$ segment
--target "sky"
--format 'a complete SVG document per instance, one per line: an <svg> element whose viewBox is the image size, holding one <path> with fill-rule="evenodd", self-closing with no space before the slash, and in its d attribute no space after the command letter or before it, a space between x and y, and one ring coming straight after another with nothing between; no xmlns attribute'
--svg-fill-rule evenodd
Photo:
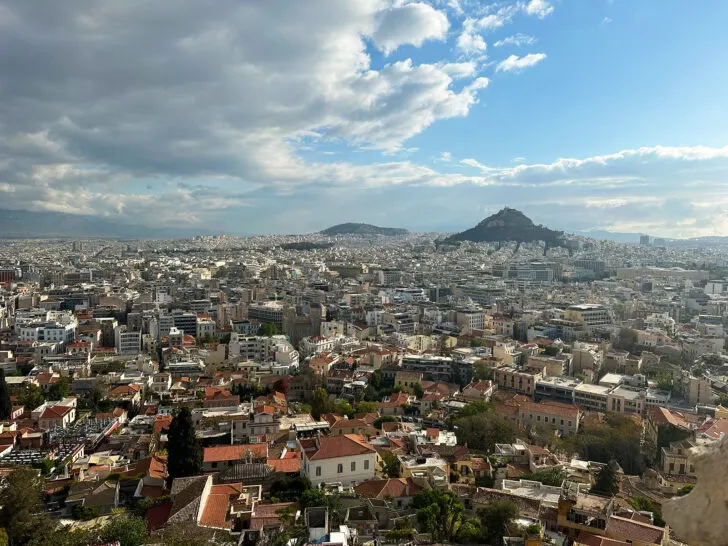
<svg viewBox="0 0 728 546"><path fill-rule="evenodd" d="M136 225L237 234L311 233L341 222L364 222L419 231L460 231L507 205L518 209L540 224L568 231L607 231L673 237L728 235L728 32L728 3L723 0L517 0L498 2L467 0L159 0L64 0L0 0L0 208L90 215Z"/></svg>

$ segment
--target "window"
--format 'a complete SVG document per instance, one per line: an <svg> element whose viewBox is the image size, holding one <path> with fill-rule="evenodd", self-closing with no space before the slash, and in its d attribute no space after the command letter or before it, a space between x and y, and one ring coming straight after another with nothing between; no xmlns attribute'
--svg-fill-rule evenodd
<svg viewBox="0 0 728 546"><path fill-rule="evenodd" d="M564 425L564 421L562 418L560 421L560 425L564 426L562 425Z"/></svg>
<svg viewBox="0 0 728 546"><path fill-rule="evenodd" d="M341 474L342 472L343 474L343 464L338 464L337 469L337 473Z"/></svg>
<svg viewBox="0 0 728 546"><path fill-rule="evenodd" d="M368 470L369 468L369 460L365 460L364 463L364 470Z"/></svg>
<svg viewBox="0 0 728 546"><path fill-rule="evenodd" d="M317 466L316 469L316 476L319 477L320 477L322 473L321 466Z"/></svg>
<svg viewBox="0 0 728 546"><path fill-rule="evenodd" d="M356 462L351 462L351 472L355 472L356 470Z"/></svg>

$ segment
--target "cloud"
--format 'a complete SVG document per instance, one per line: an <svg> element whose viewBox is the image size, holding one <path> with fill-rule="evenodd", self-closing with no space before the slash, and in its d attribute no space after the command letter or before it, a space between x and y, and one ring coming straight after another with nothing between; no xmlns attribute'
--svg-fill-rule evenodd
<svg viewBox="0 0 728 546"><path fill-rule="evenodd" d="M511 45L518 47L525 45L531 45L535 44L537 40L535 37L519 33L518 34L511 36L505 38L497 41L493 44L496 47L500 47L504 46Z"/></svg>
<svg viewBox="0 0 728 546"><path fill-rule="evenodd" d="M612 23L613 20L609 17L605 16L602 20L602 24L604 25L608 25Z"/></svg>
<svg viewBox="0 0 728 546"><path fill-rule="evenodd" d="M447 16L424 3L391 6L386 0L315 0L291 4L286 1L220 0L213 11L192 0L159 0L152 5L118 0L96 4L78 0L48 6L0 1L5 16L0 41L0 197L5 207L42 209L56 203L78 211L117 214L113 196L127 204L121 209L131 222L143 214L150 182L161 196L183 180L198 180L224 199L230 192L232 206L246 201L243 197L264 187L277 194L316 180L317 173L328 169L302 159L299 150L324 141L388 151L403 149L403 143L439 120L466 115L489 80L478 77L474 64L436 61L418 64L405 57L375 69L367 52L367 39L390 52L400 45L444 38L448 28ZM78 199L63 199L63 192L73 189ZM139 193L132 185L141 179Z"/></svg>
<svg viewBox="0 0 728 546"><path fill-rule="evenodd" d="M449 23L445 13L435 10L432 6L422 3L411 3L393 7L383 13L378 26L372 35L372 39L376 46L386 54L390 54L400 46L407 44L419 47L427 40L440 40L444 39L449 28Z"/></svg>
<svg viewBox="0 0 728 546"><path fill-rule="evenodd" d="M451 162L452 160L452 156L451 152L441 152L439 159L440 161L445 162Z"/></svg>
<svg viewBox="0 0 728 546"><path fill-rule="evenodd" d="M518 72L526 68L534 66L546 58L546 54L542 53L536 54L528 54L522 57L516 55L512 55L497 64L496 72Z"/></svg>
<svg viewBox="0 0 728 546"><path fill-rule="evenodd" d="M527 14L535 16L542 19L553 12L553 8L549 2L545 0L530 0L526 6L525 10Z"/></svg>

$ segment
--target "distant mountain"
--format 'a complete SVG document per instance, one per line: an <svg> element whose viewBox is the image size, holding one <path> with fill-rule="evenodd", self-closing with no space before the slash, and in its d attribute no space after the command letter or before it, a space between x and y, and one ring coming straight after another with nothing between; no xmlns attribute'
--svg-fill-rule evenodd
<svg viewBox="0 0 728 546"><path fill-rule="evenodd" d="M140 224L131 225L96 216L80 215L49 211L45 212L38 212L23 210L6 210L0 209L0 238L103 238L124 239L153 238L172 238L203 234L188 232L183 233L176 230L151 228Z"/></svg>
<svg viewBox="0 0 728 546"><path fill-rule="evenodd" d="M361 223L345 223L332 226L319 233L330 236L343 235L372 235L395 236L407 235L409 233L407 229L382 227L369 224Z"/></svg>
<svg viewBox="0 0 728 546"><path fill-rule="evenodd" d="M550 247L562 245L564 240L564 233L560 231L554 231L542 226L537 226L526 216L520 211L507 207L481 221L477 226L452 236L447 240L453 242L462 241L485 242L503 242L510 241L522 243L544 241Z"/></svg>

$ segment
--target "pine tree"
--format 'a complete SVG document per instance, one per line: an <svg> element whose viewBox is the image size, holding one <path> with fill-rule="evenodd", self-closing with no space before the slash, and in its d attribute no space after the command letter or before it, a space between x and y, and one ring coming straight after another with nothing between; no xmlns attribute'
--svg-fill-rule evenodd
<svg viewBox="0 0 728 546"><path fill-rule="evenodd" d="M4 371L0 368L0 419L6 420L10 418L12 411L12 404L5 377Z"/></svg>
<svg viewBox="0 0 728 546"><path fill-rule="evenodd" d="M619 488L616 471L616 462L612 460L599 471L595 483L591 488L591 492L602 495L609 496L614 496L619 492Z"/></svg>
<svg viewBox="0 0 728 546"><path fill-rule="evenodd" d="M174 478L198 475L202 471L203 453L203 448L196 436L190 409L184 406L171 422L168 433L168 479L170 484Z"/></svg>

